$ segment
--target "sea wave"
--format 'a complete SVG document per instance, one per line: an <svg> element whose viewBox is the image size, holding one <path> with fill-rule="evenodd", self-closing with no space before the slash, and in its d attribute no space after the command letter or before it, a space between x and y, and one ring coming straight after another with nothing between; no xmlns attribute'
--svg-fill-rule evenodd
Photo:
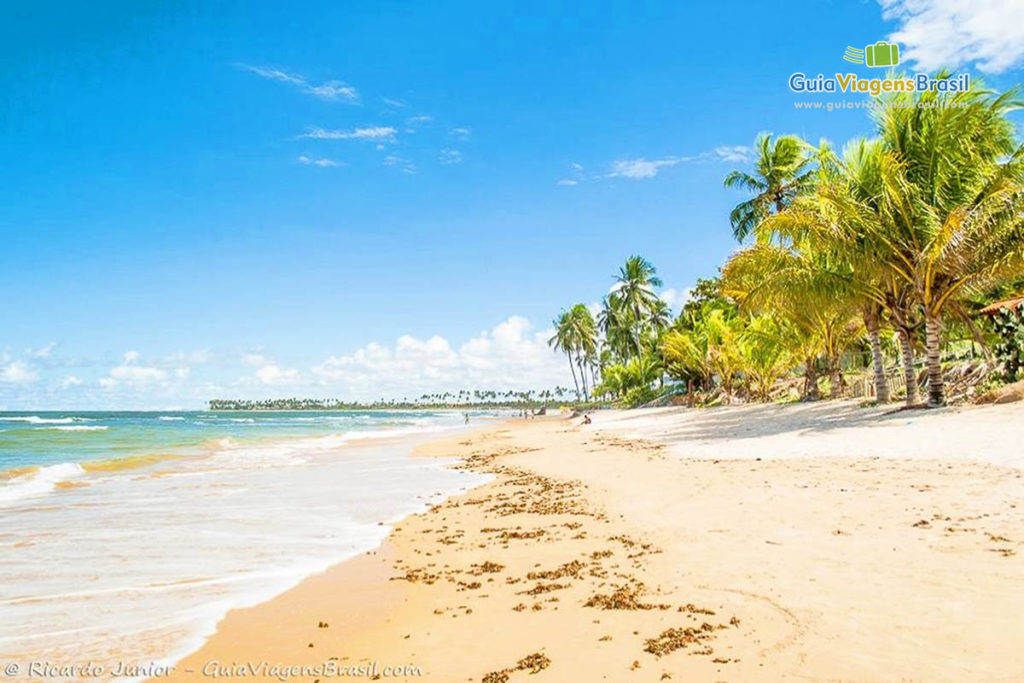
<svg viewBox="0 0 1024 683"><path fill-rule="evenodd" d="M184 421L186 418L179 416L159 416L157 420L166 421Z"/></svg>
<svg viewBox="0 0 1024 683"><path fill-rule="evenodd" d="M17 422L23 422L31 424L69 424L79 422L84 422L89 421L87 418L75 417L45 418L32 415L34 416L0 416L0 421Z"/></svg>
<svg viewBox="0 0 1024 683"><path fill-rule="evenodd" d="M41 427L35 429L42 430L76 431L104 431L108 429L108 426L98 425L73 425L69 426L63 426Z"/></svg>
<svg viewBox="0 0 1024 683"><path fill-rule="evenodd" d="M14 502L32 496L48 493L54 490L62 483L76 478L83 475L86 471L77 463L61 463L54 465L30 469L24 474L12 478L0 487L0 505Z"/></svg>

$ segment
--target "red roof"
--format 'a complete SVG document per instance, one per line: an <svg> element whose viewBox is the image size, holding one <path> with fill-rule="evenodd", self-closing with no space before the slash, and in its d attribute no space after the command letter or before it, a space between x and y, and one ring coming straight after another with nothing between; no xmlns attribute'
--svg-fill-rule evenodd
<svg viewBox="0 0 1024 683"><path fill-rule="evenodd" d="M988 315L992 315L999 312L1003 308L1013 309L1020 308L1024 303L1024 294L995 302L981 309L980 313Z"/></svg>

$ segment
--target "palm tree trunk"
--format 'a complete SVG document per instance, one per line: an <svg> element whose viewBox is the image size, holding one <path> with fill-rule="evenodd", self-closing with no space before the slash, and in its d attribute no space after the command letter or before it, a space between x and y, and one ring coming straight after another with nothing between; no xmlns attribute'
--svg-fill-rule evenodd
<svg viewBox="0 0 1024 683"><path fill-rule="evenodd" d="M574 365L571 351L567 350L567 355L569 360L570 368L574 382L575 391L577 400L579 399L580 393L579 384L576 377L575 367Z"/></svg>
<svg viewBox="0 0 1024 683"><path fill-rule="evenodd" d="M942 372L940 355L941 347L941 321L939 315L926 310L926 359L928 374L928 407L939 407L945 404L944 380Z"/></svg>
<svg viewBox="0 0 1024 683"><path fill-rule="evenodd" d="M832 355L829 359L830 383L830 388L829 399L837 399L841 397L842 391L841 364L841 358L837 355Z"/></svg>
<svg viewBox="0 0 1024 683"><path fill-rule="evenodd" d="M918 395L916 375L914 367L914 358L910 330L904 326L898 327L898 335L901 346L901 351L906 387L906 393L905 406L912 407L918 403Z"/></svg>
<svg viewBox="0 0 1024 683"><path fill-rule="evenodd" d="M820 399L820 395L817 383L818 378L816 364L816 358L812 356L806 360L805 367L805 398L811 400L816 400Z"/></svg>
<svg viewBox="0 0 1024 683"><path fill-rule="evenodd" d="M585 401L589 402L589 394L586 373L583 364L583 357L577 352L577 362L579 366L579 372L583 389L584 397Z"/></svg>
<svg viewBox="0 0 1024 683"><path fill-rule="evenodd" d="M890 398L884 365L884 359L882 353L877 315L873 313L864 313L865 324L868 331L873 363L876 394L876 401L880 404L889 402Z"/></svg>

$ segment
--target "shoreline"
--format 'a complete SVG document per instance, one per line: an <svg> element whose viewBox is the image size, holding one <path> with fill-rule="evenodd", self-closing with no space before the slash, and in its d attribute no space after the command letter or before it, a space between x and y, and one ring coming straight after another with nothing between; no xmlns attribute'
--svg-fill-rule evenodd
<svg viewBox="0 0 1024 683"><path fill-rule="evenodd" d="M4 557L9 575L3 600L10 623L4 639L4 657L17 662L91 662L113 672L115 664L169 666L203 645L229 610L263 603L315 575L381 544L393 523L479 481L447 470L445 463L415 462L408 454L421 443L467 431L460 424L428 426L414 431L371 429L344 435L264 435L192 457L176 457L172 465L148 455L136 469L136 456L98 461L101 466L68 464L82 474L67 487L61 483L14 508L4 541L17 551ZM85 558L118 557L110 571L94 574ZM55 561L40 589L18 583ZM130 541L130 550L106 539ZM110 525L94 523L110 517Z"/></svg>
<svg viewBox="0 0 1024 683"><path fill-rule="evenodd" d="M1020 468L986 463L966 452L962 460L815 454L815 448L846 435L807 431L800 409L782 415L791 421L790 446L807 450L805 456L683 459L675 455L682 442L658 436L660 443L622 435L627 427L654 435L650 423L678 429L670 420L723 419L736 414L728 409L699 416L637 411L601 414L589 430L566 418L511 421L420 446L414 456L458 455L461 468L494 473L495 479L396 523L382 546L334 566L260 605L230 612L202 647L179 661L172 680L207 680L202 667L259 664L304 667L357 667L394 665L419 667L422 674L391 677L397 680L515 681L532 672L538 680L773 680L786 677L871 680L1014 680L1024 675L1024 659L1014 645L1024 636L1021 558L1024 520L1017 504L1024 492ZM903 439L917 439L937 426L948 442L975 421L981 408L943 413L890 427ZM1019 444L1024 405L981 414L1004 422L1003 444ZM322 668L293 680L329 679ZM848 428L864 431L880 423L854 421ZM844 406L834 403L826 412L842 417Z"/></svg>

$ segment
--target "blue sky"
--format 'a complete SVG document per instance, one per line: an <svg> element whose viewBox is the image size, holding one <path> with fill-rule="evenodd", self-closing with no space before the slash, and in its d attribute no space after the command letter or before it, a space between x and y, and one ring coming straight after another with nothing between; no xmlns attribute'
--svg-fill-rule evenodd
<svg viewBox="0 0 1024 683"><path fill-rule="evenodd" d="M367 398L466 387L542 387L570 381L565 363L542 344L550 320L564 304L599 301L624 257L637 252L654 261L675 306L698 276L709 276L733 248L727 212L743 196L721 188L725 173L745 163L746 147L762 129L840 141L871 131L863 111L797 111L786 83L791 72L871 71L842 62L843 50L892 36L918 67L963 66L1000 89L1020 82L1024 12L1021 1L896 0L847 2L817 0L767 11L763 3L335 3L233 3L41 2L1 8L3 117L0 121L0 291L5 292L0 330L0 408L89 407L199 407L208 396L316 395Z"/></svg>

